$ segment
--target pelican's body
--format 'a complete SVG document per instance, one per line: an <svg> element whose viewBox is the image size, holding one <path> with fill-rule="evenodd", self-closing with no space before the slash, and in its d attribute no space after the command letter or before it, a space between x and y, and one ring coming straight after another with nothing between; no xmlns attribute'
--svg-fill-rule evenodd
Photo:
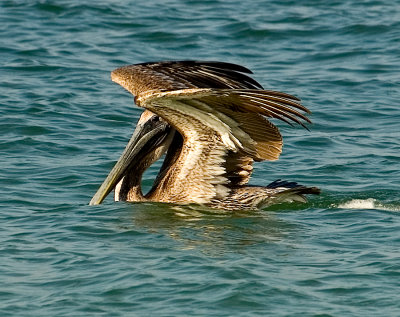
<svg viewBox="0 0 400 317"><path fill-rule="evenodd" d="M134 95L136 104L145 109L139 121L135 132L121 157L90 203L99 204L111 190L115 188L115 200L205 204L211 207L227 209L251 209L260 208L282 201L305 201L304 194L319 194L318 188L301 186L295 183L276 181L265 187L247 186L252 170L253 161L272 160L278 159L282 146L282 139L279 131L266 117L277 118L286 122L293 122L304 126L301 120L310 121L301 111L308 112L306 108L299 103L297 98L283 93L263 90L261 85L243 73L251 73L245 67L227 63L183 61L139 64L122 67L112 72L112 80L118 83ZM166 152L164 162L151 190L145 195L141 192L141 182L143 172Z"/></svg>

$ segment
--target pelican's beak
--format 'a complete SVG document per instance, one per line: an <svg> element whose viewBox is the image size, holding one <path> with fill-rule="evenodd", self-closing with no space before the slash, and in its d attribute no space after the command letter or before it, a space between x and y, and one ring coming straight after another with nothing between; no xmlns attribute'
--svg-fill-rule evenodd
<svg viewBox="0 0 400 317"><path fill-rule="evenodd" d="M141 117L133 134L121 156L107 177L91 200L89 205L96 205L101 204L106 197L115 187L125 174L127 170L133 162L137 161L138 157L142 157L160 145L165 139L169 133L170 129L171 129L168 123L153 114L149 111L145 111Z"/></svg>

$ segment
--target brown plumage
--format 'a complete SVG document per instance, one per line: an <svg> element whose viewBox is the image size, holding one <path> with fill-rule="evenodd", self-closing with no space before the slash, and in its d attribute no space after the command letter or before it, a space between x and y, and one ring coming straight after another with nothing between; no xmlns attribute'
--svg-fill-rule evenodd
<svg viewBox="0 0 400 317"><path fill-rule="evenodd" d="M306 127L304 122L311 122L305 114L309 112L296 97L280 92L264 90L260 84L245 74L251 72L246 68L234 64L214 62L180 61L137 64L119 68L112 72L112 80L118 83L134 95L136 104L146 109L139 120L135 133L117 164L90 203L98 205L115 186L115 199L131 201L153 201L177 203L197 203L223 209L252 209L283 201L305 201L304 194L317 194L320 190L286 182L274 182L266 187L257 187L245 186L249 180L253 169L252 165L254 161L277 160L282 150L282 138L278 128L265 118L275 118L291 124L297 124ZM162 167L149 193L143 195L140 184L143 172L166 152L166 156Z"/></svg>

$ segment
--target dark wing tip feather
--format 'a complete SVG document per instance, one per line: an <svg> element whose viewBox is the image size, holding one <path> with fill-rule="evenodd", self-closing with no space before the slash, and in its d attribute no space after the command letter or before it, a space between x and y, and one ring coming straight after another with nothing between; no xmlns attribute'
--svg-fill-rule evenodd
<svg viewBox="0 0 400 317"><path fill-rule="evenodd" d="M168 61L148 62L124 66L119 68L113 72L115 80L119 77L117 81L134 94L142 93L149 90L158 91L169 91L191 88L239 89L262 89L262 85L249 76L252 72L246 67L232 63L212 61L182 60L180 61Z"/></svg>
<svg viewBox="0 0 400 317"><path fill-rule="evenodd" d="M180 60L172 61L164 60L166 61L148 62L140 63L134 65L139 65L153 67L191 67L206 66L214 68L226 70L229 69L233 71L244 73L253 74L251 70L243 66L237 64L225 62L213 61L186 60Z"/></svg>
<svg viewBox="0 0 400 317"><path fill-rule="evenodd" d="M196 64L200 64L205 66L212 67L220 69L230 69L230 70L239 72L244 73L253 74L253 72L249 69L243 66L237 64L225 62L211 61L195 61Z"/></svg>
<svg viewBox="0 0 400 317"><path fill-rule="evenodd" d="M299 194L311 194L318 195L322 192L319 188L315 187L309 187L302 185L301 185L296 182L285 181L280 179L278 179L267 185L267 188L275 189L281 187L283 187L297 191L298 191Z"/></svg>
<svg viewBox="0 0 400 317"><path fill-rule="evenodd" d="M309 110L298 102L290 101L294 99L294 97L290 95L274 91L260 90L240 90L230 91L226 91L227 94L231 93L237 96L242 101L240 104L242 108L260 113L261 114L281 120L291 125L292 125L289 120L298 124L308 130L308 128L300 119L304 120L306 122L311 123L311 120L299 111L295 110L296 108L307 113L311 112ZM286 96L283 98L276 98L276 96Z"/></svg>
<svg viewBox="0 0 400 317"><path fill-rule="evenodd" d="M236 88L259 89L263 89L262 85L252 78L248 76L242 72L228 69L216 68L207 65L203 67L206 71L213 75L220 76L223 78L230 79L235 86L232 88ZM237 83L241 83L238 86Z"/></svg>
<svg viewBox="0 0 400 317"><path fill-rule="evenodd" d="M252 71L245 67L240 65L226 62L208 61L185 60L183 61L171 61L161 62L158 69L162 72L167 75L170 69L177 72L175 74L171 71L170 75L179 81L182 77L187 79L193 84L199 88L232 88L237 89L241 88L254 89L263 89L262 85L246 74L252 74Z"/></svg>

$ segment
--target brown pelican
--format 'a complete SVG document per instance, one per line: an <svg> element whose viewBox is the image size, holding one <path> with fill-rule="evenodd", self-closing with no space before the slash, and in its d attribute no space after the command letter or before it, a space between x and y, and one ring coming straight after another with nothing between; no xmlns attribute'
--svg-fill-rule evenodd
<svg viewBox="0 0 400 317"><path fill-rule="evenodd" d="M252 72L246 68L235 64L218 62L180 61L168 61L164 62L145 63L121 67L111 72L111 78L135 96L135 104L145 109L129 142L120 158L91 201L91 205L100 204L111 191L115 188L115 199L133 202L151 201L184 204L190 203L203 204L211 207L231 210L238 209L254 209L285 201L306 201L304 194L319 194L319 188L301 186L296 183L277 180L265 187L247 185L253 168L253 161L277 160L282 150L282 137L277 127L265 118L275 118L290 124L298 124L306 128L305 123L310 121L305 114L310 111L302 105L296 97L276 91L264 90L259 83L247 75ZM165 154L164 161L151 189L147 194L142 194L141 183L143 172Z"/></svg>

